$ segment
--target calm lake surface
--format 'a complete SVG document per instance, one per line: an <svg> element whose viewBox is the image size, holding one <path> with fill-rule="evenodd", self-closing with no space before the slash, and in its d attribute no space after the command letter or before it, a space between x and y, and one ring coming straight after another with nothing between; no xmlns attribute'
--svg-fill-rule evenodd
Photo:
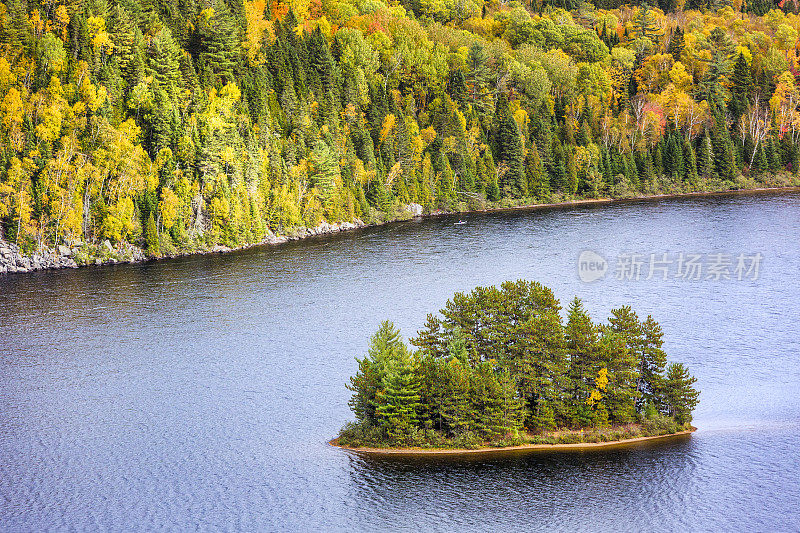
<svg viewBox="0 0 800 533"><path fill-rule="evenodd" d="M798 341L800 253L800 193L682 199L566 209L470 215L462 217L414 221L221 256L192 257L153 263L0 277L0 530L402 530L413 531L630 530L635 531L800 530L800 345ZM693 423L700 428L691 438L607 451L511 454L500 457L413 459L359 457L326 444L350 418L346 383L381 319L392 319L408 338L455 292L518 278L539 280L554 290L564 306L577 294L596 319L606 318L612 308L627 304L662 323L669 359L686 363L697 377L702 399ZM715 253L732 254L731 280L678 279L676 263L648 280L650 253L676 260L681 252L702 254L703 279ZM586 284L578 276L578 256L590 249L609 260L606 278ZM643 257L641 279L615 279L627 253ZM737 255L762 255L759 274L736 279Z"/></svg>

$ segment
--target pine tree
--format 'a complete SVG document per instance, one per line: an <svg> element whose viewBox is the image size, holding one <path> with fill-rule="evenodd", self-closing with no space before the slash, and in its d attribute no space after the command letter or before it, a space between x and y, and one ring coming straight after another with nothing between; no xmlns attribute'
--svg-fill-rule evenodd
<svg viewBox="0 0 800 533"><path fill-rule="evenodd" d="M418 423L417 411L421 408L419 393L419 387L411 356L406 349L401 349L387 362L381 384L381 388L377 391L375 399L375 412L378 420L390 438L399 443L410 443L415 429Z"/></svg>
<svg viewBox="0 0 800 533"><path fill-rule="evenodd" d="M148 70L147 65L147 57L145 54L145 43L144 38L140 30L136 28L131 46L131 50L127 65L123 69L123 76L129 87L133 87L143 81Z"/></svg>
<svg viewBox="0 0 800 533"><path fill-rule="evenodd" d="M637 389L641 395L641 404L656 403L658 395L662 389L664 368L666 364L666 355L663 349L663 332L660 325L648 315L646 320L640 323L641 333L641 350L639 354L639 380L637 384Z"/></svg>
<svg viewBox="0 0 800 533"><path fill-rule="evenodd" d="M320 140L315 144L311 154L311 159L313 166L312 185L318 189L325 200L329 200L335 192L336 183L340 178L340 168L338 159L333 151L324 141Z"/></svg>
<svg viewBox="0 0 800 533"><path fill-rule="evenodd" d="M645 38L649 39L657 46L662 34L661 29L655 15L651 10L649 5L646 1L641 4L633 21L634 34L636 38Z"/></svg>
<svg viewBox="0 0 800 533"><path fill-rule="evenodd" d="M443 438L462 445L516 435L523 421L529 430L542 431L568 426L578 428L629 423L653 416L659 409L680 424L689 422L698 397L692 385L696 382L681 365L670 365L665 376L666 359L660 326L650 317L642 323L629 306L614 310L607 326L594 324L577 297L569 306L566 326L562 325L559 303L549 289L537 283L520 280L495 287L478 287L468 294L456 293L437 316L431 315L412 343L420 349L412 356L391 324L385 321L371 341L369 355L359 361L359 370L347 387L355 393L350 403L359 422L361 433L342 435L354 441L390 442L394 445L433 444Z"/></svg>
<svg viewBox="0 0 800 533"><path fill-rule="evenodd" d="M139 28L144 35L153 36L157 34L163 27L158 13L158 9L155 0L127 0L124 6L137 16L137 20Z"/></svg>
<svg viewBox="0 0 800 533"><path fill-rule="evenodd" d="M111 34L115 47L115 51L118 56L119 66L124 73L128 73L135 53L137 27L129 12L122 5L118 4L112 8L108 22L108 27Z"/></svg>
<svg viewBox="0 0 800 533"><path fill-rule="evenodd" d="M359 422L364 422L371 425L376 425L378 421L376 413L376 396L381 387L390 361L404 358L403 352L408 352L400 336L399 330L390 321L384 321L371 339L367 356L362 359L356 359L360 368L355 376L351 377L347 388L354 393L348 404Z"/></svg>
<svg viewBox="0 0 800 533"><path fill-rule="evenodd" d="M483 113L489 110L489 104L490 100L487 94L492 75L492 73L488 66L489 55L484 48L479 42L475 41L469 49L467 60L467 67L466 80L469 92L469 97L471 102L477 109L479 113Z"/></svg>
<svg viewBox="0 0 800 533"><path fill-rule="evenodd" d="M168 28L163 28L160 32L153 37L149 50L148 57L148 73L152 74L160 89L166 92L168 98L176 93L176 89L179 85L180 75L180 58L181 54L180 49L175 42Z"/></svg>
<svg viewBox="0 0 800 533"><path fill-rule="evenodd" d="M308 59L309 75L314 77L314 83L310 84L321 93L333 90L335 63L326 40L318 26L309 36L306 45L307 55Z"/></svg>
<svg viewBox="0 0 800 533"><path fill-rule="evenodd" d="M711 47L711 61L707 72L697 87L697 92L705 97L713 107L721 107L730 98L730 93L727 87L727 82L731 69L731 56L735 50L735 46L725 30L716 26L711 32L708 39Z"/></svg>
<svg viewBox="0 0 800 533"><path fill-rule="evenodd" d="M569 367L568 374L570 381L570 388L573 416L583 424L588 422L584 408L586 400L592 387L595 376L598 370L599 354L598 333L597 328L592 322L581 301L576 298L570 303L565 331L566 348L569 355Z"/></svg>
<svg viewBox="0 0 800 533"><path fill-rule="evenodd" d="M692 385L697 381L695 377L691 376L682 363L671 363L668 367L664 384L663 405L667 414L674 417L679 424L686 424L691 422L692 418L691 412L696 406L698 402L699 393Z"/></svg>
<svg viewBox="0 0 800 533"><path fill-rule="evenodd" d="M439 406L441 423L446 433L453 438L468 432L472 426L472 421L470 403L470 380L472 372L470 366L459 357L452 357L443 364L443 380Z"/></svg>
<svg viewBox="0 0 800 533"><path fill-rule="evenodd" d="M514 384L507 372L503 370L495 371L491 362L485 361L477 366L470 375L470 397L471 425L473 430L484 438L490 439L509 434L514 432L520 427L522 407L516 395Z"/></svg>
<svg viewBox="0 0 800 533"><path fill-rule="evenodd" d="M601 368L595 381L595 390L603 395L596 415L598 424L604 424L608 421L618 424L630 423L636 420L636 403L638 396L637 385L639 376L637 355L629 350L623 338L619 335L610 331L606 328L602 328L602 334L600 342L600 350ZM605 380L604 391L600 387Z"/></svg>
<svg viewBox="0 0 800 533"><path fill-rule="evenodd" d="M517 379L519 391L527 403L528 413L527 426L534 430L552 429L555 424L554 414L563 410L561 394L565 386L565 378L568 364L563 325L557 311L553 309L534 316L520 324L515 332L511 351L513 355L509 365Z"/></svg>

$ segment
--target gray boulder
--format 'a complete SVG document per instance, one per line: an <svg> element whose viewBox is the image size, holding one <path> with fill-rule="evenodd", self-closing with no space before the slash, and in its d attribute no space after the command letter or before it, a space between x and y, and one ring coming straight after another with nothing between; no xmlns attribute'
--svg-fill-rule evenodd
<svg viewBox="0 0 800 533"><path fill-rule="evenodd" d="M416 217L422 216L423 212L423 208L420 204L414 203L409 203L411 204L406 205L406 210Z"/></svg>

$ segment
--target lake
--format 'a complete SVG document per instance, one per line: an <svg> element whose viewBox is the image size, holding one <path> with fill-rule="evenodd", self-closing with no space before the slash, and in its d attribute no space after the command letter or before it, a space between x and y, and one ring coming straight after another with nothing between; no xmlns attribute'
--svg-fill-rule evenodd
<svg viewBox="0 0 800 533"><path fill-rule="evenodd" d="M0 277L0 529L5 531L68 530L516 531L561 530L799 530L800 522L800 361L797 337L800 261L800 193L702 197L545 210L502 212L417 220L228 254ZM455 292L520 278L537 280L552 288L564 307L577 294L595 319L605 319L613 308L629 303L642 316L650 314L663 326L668 359L687 364L702 392L693 423L700 429L690 438L604 451L536 452L462 458L368 458L326 445L351 417L345 385L380 321L390 318L408 338ZM578 259L588 249L607 263L606 277L585 283L579 274Z"/></svg>

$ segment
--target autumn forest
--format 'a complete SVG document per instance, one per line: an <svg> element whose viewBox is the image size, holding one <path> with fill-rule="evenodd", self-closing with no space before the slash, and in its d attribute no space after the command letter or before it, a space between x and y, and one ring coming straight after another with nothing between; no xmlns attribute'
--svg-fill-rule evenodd
<svg viewBox="0 0 800 533"><path fill-rule="evenodd" d="M272 0L7 0L0 4L0 237L27 250L80 241L136 244L154 256L221 243L231 246L262 241L267 233L359 219L368 223L407 217L411 203L426 211L476 209L576 199L793 185L800 162L800 89L797 82L800 19L796 3L661 0L657 5L618 5L616 1L536 0L530 3L465 0Z"/></svg>

